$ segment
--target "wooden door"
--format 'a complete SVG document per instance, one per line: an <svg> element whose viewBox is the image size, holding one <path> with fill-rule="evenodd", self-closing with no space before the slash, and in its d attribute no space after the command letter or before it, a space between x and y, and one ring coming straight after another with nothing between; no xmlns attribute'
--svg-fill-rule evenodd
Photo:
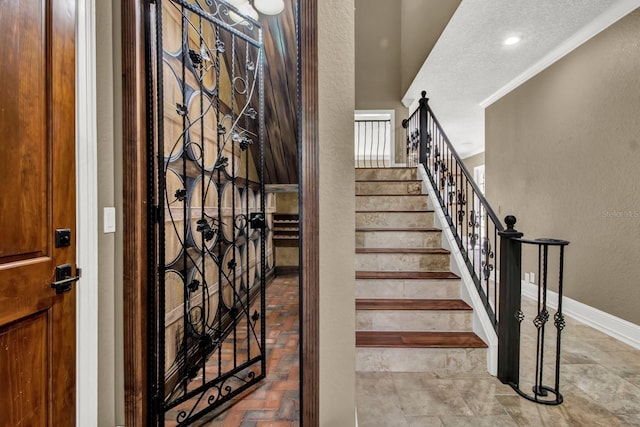
<svg viewBox="0 0 640 427"><path fill-rule="evenodd" d="M58 293L51 285L56 280L56 266L69 265L67 277L76 275L75 258L75 0L0 0L0 426L73 426L75 422L75 284L68 281L70 291ZM70 239L56 243L56 230L70 229Z"/></svg>

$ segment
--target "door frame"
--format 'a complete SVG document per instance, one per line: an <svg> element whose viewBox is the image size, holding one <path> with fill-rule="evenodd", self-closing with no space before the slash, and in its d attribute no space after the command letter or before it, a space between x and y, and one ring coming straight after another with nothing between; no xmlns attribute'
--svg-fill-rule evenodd
<svg viewBox="0 0 640 427"><path fill-rule="evenodd" d="M76 289L76 425L97 425L98 419L98 252L97 149L96 99L95 10L95 0L76 0L76 144L76 263L82 270L82 278Z"/></svg>
<svg viewBox="0 0 640 427"><path fill-rule="evenodd" d="M123 118L123 190L124 276L123 280L125 393L125 424L129 427L147 426L149 401L147 393L148 364L145 356L147 328L146 314L147 300L146 287L147 263L146 242L147 238L146 215L146 136L144 24L143 0L122 0ZM314 427L319 425L319 233L317 214L319 202L318 183L318 87L317 64L317 0L298 0L300 27L298 44L300 48L299 114L300 202L301 223L300 280L300 372L301 420L303 426Z"/></svg>

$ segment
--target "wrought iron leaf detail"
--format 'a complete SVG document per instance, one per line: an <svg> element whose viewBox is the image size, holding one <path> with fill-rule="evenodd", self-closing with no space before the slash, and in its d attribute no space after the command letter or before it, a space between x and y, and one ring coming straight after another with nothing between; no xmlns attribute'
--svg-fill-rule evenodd
<svg viewBox="0 0 640 427"><path fill-rule="evenodd" d="M188 109L186 105L180 103L176 103L176 111L179 115L184 117L185 116L188 114Z"/></svg>
<svg viewBox="0 0 640 427"><path fill-rule="evenodd" d="M214 167L215 170L222 170L228 166L228 158L223 156L223 157L218 158Z"/></svg>
<svg viewBox="0 0 640 427"><path fill-rule="evenodd" d="M200 282L196 279L194 279L189 283L188 288L190 291L191 292L196 292L198 289L200 285Z"/></svg>
<svg viewBox="0 0 640 427"><path fill-rule="evenodd" d="M187 194L187 190L185 189L178 189L175 194L176 199L179 201L184 201L186 198Z"/></svg>
<svg viewBox="0 0 640 427"><path fill-rule="evenodd" d="M515 317L518 322L521 323L524 321L525 317L524 312L523 314L522 310L518 310L515 314Z"/></svg>
<svg viewBox="0 0 640 427"><path fill-rule="evenodd" d="M188 53L194 68L199 69L201 69L203 62L203 58L201 54L192 49L189 49Z"/></svg>

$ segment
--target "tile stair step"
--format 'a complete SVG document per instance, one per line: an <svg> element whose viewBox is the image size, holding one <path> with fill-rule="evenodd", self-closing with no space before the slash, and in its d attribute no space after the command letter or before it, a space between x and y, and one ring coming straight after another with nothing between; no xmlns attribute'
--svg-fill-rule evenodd
<svg viewBox="0 0 640 427"><path fill-rule="evenodd" d="M396 247L419 248L424 247L435 248L441 246L441 230L436 228L356 228L356 247L372 247L389 248Z"/></svg>
<svg viewBox="0 0 640 427"><path fill-rule="evenodd" d="M402 210L413 211L418 211L427 209L428 205L428 199L425 195L403 194L372 194L370 195L356 195L356 211L363 210L388 211Z"/></svg>
<svg viewBox="0 0 640 427"><path fill-rule="evenodd" d="M355 288L356 298L405 298L409 299L413 298L428 299L447 299L460 298L461 294L460 279L357 279Z"/></svg>
<svg viewBox="0 0 640 427"><path fill-rule="evenodd" d="M439 271L448 270L450 263L450 252L441 248L356 248L356 270L387 271Z"/></svg>
<svg viewBox="0 0 640 427"><path fill-rule="evenodd" d="M355 168L355 174L356 180L387 180L385 179L394 180L417 180L417 168L413 167L408 168L400 167L398 168Z"/></svg>
<svg viewBox="0 0 640 427"><path fill-rule="evenodd" d="M356 195L381 194L422 194L422 182L419 180L362 180L355 182L355 189Z"/></svg>
<svg viewBox="0 0 640 427"><path fill-rule="evenodd" d="M483 348L390 348L356 347L356 371L361 372L436 372L475 373L486 373L486 364L487 350Z"/></svg>
<svg viewBox="0 0 640 427"><path fill-rule="evenodd" d="M422 271L414 272L409 271L405 272L373 271L356 271L356 298L363 298L460 298L460 280L458 276L450 272L426 272Z"/></svg>
<svg viewBox="0 0 640 427"><path fill-rule="evenodd" d="M394 298L390 299L356 299L356 330L413 331L470 331L472 327L472 309L463 301L459 299L405 299Z"/></svg>
<svg viewBox="0 0 640 427"><path fill-rule="evenodd" d="M434 212L428 209L412 210L392 210L382 211L366 209L356 210L356 228L362 228L366 227L379 228L420 227L432 227L434 223Z"/></svg>

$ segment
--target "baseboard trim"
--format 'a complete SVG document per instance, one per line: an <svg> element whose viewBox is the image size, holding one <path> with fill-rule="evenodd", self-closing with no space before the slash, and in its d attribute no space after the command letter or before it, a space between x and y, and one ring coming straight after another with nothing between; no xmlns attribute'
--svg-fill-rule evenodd
<svg viewBox="0 0 640 427"><path fill-rule="evenodd" d="M275 269L275 275L278 276L294 274L299 274L300 270L299 266L276 266Z"/></svg>
<svg viewBox="0 0 640 427"><path fill-rule="evenodd" d="M622 342L640 350L640 326L595 308L567 297L563 295L563 314L581 322ZM522 295L531 299L537 300L538 286L533 284L522 281ZM553 309L557 309L558 305L558 293L553 291L547 291L547 304Z"/></svg>

